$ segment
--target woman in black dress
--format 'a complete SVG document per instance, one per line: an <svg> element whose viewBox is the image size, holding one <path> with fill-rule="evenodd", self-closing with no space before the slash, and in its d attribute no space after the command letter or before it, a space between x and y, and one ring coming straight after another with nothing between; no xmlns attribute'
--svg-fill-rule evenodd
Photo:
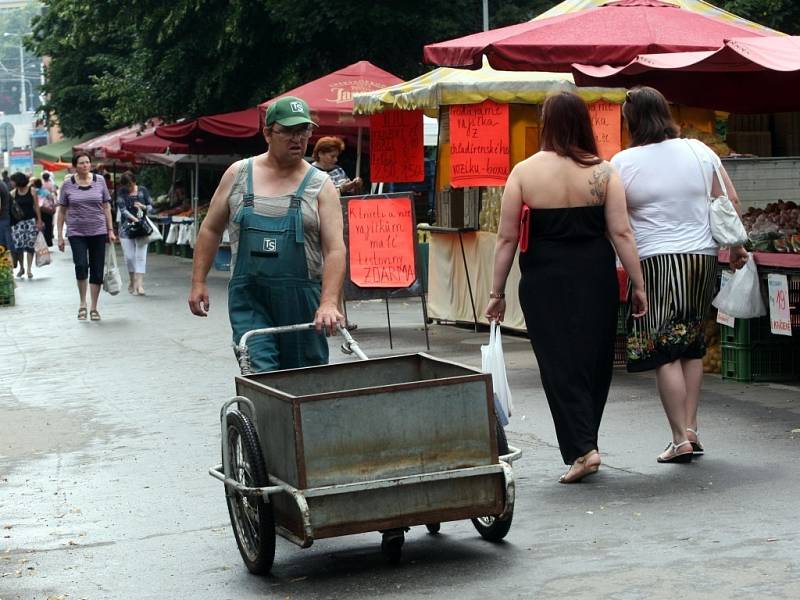
<svg viewBox="0 0 800 600"><path fill-rule="evenodd" d="M495 255L493 285L485 314L489 320L502 321L505 310L504 289L521 234L527 234L528 248L521 248L519 298L553 419L562 456L569 469L558 481L570 484L598 471L601 461L598 449L598 431L611 380L619 293L616 272L615 249L632 282L632 313L639 318L647 312L647 303L637 251L627 214L624 191L618 175L610 165L598 157L587 106L576 94L561 93L547 98L542 107L541 151L514 166L504 190ZM519 219L524 206L528 217Z"/></svg>
<svg viewBox="0 0 800 600"><path fill-rule="evenodd" d="M25 257L27 261L27 275L29 279L33 277L32 266L35 252L34 245L39 231L43 229L42 217L38 202L31 185L28 176L21 172L16 172L10 176L16 187L11 191L12 201L19 208L19 214L15 215L12 210L12 235L17 259L19 264L19 270L16 276L22 278L25 274Z"/></svg>

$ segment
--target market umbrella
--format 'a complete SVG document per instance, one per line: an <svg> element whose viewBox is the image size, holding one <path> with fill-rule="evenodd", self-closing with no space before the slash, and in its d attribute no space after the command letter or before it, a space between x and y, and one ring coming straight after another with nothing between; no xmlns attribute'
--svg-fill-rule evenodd
<svg viewBox="0 0 800 600"><path fill-rule="evenodd" d="M476 68L481 65L481 57L484 53L492 66L498 69L567 72L573 63L588 64L625 64L640 54L711 50L719 48L725 39L761 36L770 34L749 27L709 16L660 0L619 0L577 12L505 27L427 46L424 50L424 61L438 65Z"/></svg>
<svg viewBox="0 0 800 600"><path fill-rule="evenodd" d="M603 100L620 104L624 99L625 90L601 87L576 89L572 74L496 70L485 64L481 69L471 70L443 67L435 69L412 80L379 90L356 94L354 98L354 111L360 114L371 114L391 109L408 110L422 109L432 116L437 114L440 105L472 104L490 100L501 103L539 104L555 89L567 89L578 92L587 102Z"/></svg>
<svg viewBox="0 0 800 600"><path fill-rule="evenodd" d="M89 153L93 158L119 158L128 160L131 158L130 153L123 152L121 146L124 141L134 139L138 136L143 134L150 133L155 130L155 127L161 123L159 119L150 119L144 124L139 124L114 130L81 142L77 144L73 147L73 151L80 151Z"/></svg>
<svg viewBox="0 0 800 600"><path fill-rule="evenodd" d="M580 85L616 85L626 87L649 85L658 89L672 102L693 106L742 113L800 111L800 37L775 36L756 38L743 38L727 40L721 48L713 51L640 55L624 66L574 64L575 78Z"/></svg>
<svg viewBox="0 0 800 600"><path fill-rule="evenodd" d="M735 24L770 35L781 33L745 19L702 0L662 0L666 3L672 4L704 15ZM537 16L533 20L538 20L575 12L606 4L610 0L564 0L564 1Z"/></svg>
<svg viewBox="0 0 800 600"><path fill-rule="evenodd" d="M39 161L44 160L55 162L66 162L70 161L72 157L73 147L83 141L96 137L99 133L93 132L79 137L67 138L45 145L34 148L34 159Z"/></svg>

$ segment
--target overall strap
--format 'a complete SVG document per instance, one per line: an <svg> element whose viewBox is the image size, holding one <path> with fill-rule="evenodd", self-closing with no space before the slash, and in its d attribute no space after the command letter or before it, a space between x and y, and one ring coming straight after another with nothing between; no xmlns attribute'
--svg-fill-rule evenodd
<svg viewBox="0 0 800 600"><path fill-rule="evenodd" d="M253 172L252 161L253 161L252 157L247 159L246 168L246 187L245 192L243 198L244 202L244 206L253 206L254 202L253 183Z"/></svg>
<svg viewBox="0 0 800 600"><path fill-rule="evenodd" d="M304 243L304 230L301 212L301 201L306 187L317 169L311 166L306 173L299 186L292 196L290 204L289 212L293 217L295 225L295 239L296 243Z"/></svg>

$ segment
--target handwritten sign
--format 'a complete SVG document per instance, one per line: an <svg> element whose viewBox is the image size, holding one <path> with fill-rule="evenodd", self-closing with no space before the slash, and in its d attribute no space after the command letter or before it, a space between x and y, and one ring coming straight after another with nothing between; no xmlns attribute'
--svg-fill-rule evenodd
<svg viewBox="0 0 800 600"><path fill-rule="evenodd" d="M718 310L716 322L729 327L735 327L735 318L727 314L720 310ZM731 279L733 275L730 271L724 269L721 273L720 289L724 288Z"/></svg>
<svg viewBox="0 0 800 600"><path fill-rule="evenodd" d="M393 198L376 198L360 200L350 200L348 204L349 246L349 260L350 280L359 287L403 288L411 285L416 281L414 240L415 236L412 201L410 197L397 197Z"/></svg>
<svg viewBox="0 0 800 600"><path fill-rule="evenodd" d="M768 274L768 279L770 323L771 325L771 332L775 334L791 336L792 334L789 303L788 284L786 275L778 274Z"/></svg>
<svg viewBox="0 0 800 600"><path fill-rule="evenodd" d="M595 139L598 147L598 152L600 157L607 160L621 150L621 105L602 101L592 103L588 106Z"/></svg>
<svg viewBox="0 0 800 600"><path fill-rule="evenodd" d="M372 115L370 119L370 179L374 182L424 182L424 159L423 116L421 111L409 111L395 110Z"/></svg>
<svg viewBox="0 0 800 600"><path fill-rule="evenodd" d="M510 169L509 118L509 106L488 100L479 104L451 106L449 111L450 129L450 178L452 187L487 186L504 186Z"/></svg>

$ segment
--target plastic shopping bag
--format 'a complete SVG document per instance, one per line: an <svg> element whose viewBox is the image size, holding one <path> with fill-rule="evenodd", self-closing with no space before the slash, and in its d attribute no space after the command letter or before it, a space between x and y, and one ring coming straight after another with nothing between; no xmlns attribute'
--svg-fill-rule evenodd
<svg viewBox="0 0 800 600"><path fill-rule="evenodd" d="M482 371L492 375L492 380L495 411L500 421L502 426L506 426L513 409L512 397L507 379L500 328L493 320L490 325L490 334L489 343L481 347Z"/></svg>
<svg viewBox="0 0 800 600"><path fill-rule="evenodd" d="M175 244L178 240L179 231L180 225L177 223L172 223L169 227L165 243L170 244Z"/></svg>
<svg viewBox="0 0 800 600"><path fill-rule="evenodd" d="M117 295L120 291L122 287L122 279L117 265L115 249L113 244L107 244L106 248L103 283L102 286L105 291L111 295Z"/></svg>
<svg viewBox="0 0 800 600"><path fill-rule="evenodd" d="M728 282L720 291L711 303L721 311L732 317L747 319L765 315L767 311L761 294L757 268L751 253L745 266L735 272Z"/></svg>
<svg viewBox="0 0 800 600"><path fill-rule="evenodd" d="M51 264L51 256L45 239L43 234L39 232L36 238L34 246L35 258L35 263L37 267L42 267Z"/></svg>
<svg viewBox="0 0 800 600"><path fill-rule="evenodd" d="M145 216L144 218L149 222L152 227L152 231L147 239L148 243L159 241L163 240L163 236L158 226L155 225L150 218Z"/></svg>

